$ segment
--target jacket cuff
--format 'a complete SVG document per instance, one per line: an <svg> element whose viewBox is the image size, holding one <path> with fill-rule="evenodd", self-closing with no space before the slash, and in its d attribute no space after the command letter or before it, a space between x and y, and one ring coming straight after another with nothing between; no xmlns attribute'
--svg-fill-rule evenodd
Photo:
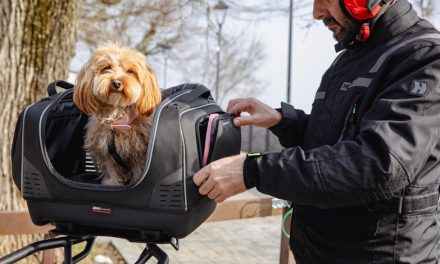
<svg viewBox="0 0 440 264"><path fill-rule="evenodd" d="M243 177L244 183L247 189L250 189L254 187L259 187L260 184L259 177L258 160L261 158L251 157L248 156L245 160L243 166Z"/></svg>
<svg viewBox="0 0 440 264"><path fill-rule="evenodd" d="M286 132L287 128L291 126L292 122L296 120L297 119L297 115L293 106L289 104L282 102L281 104L281 108L275 109L280 112L282 116L282 118L280 122L274 126L268 128L270 131L276 135L282 135Z"/></svg>

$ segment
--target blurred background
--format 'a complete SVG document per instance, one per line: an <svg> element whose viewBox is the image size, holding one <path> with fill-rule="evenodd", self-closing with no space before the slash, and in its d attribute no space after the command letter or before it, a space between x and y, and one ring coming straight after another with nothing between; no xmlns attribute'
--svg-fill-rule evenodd
<svg viewBox="0 0 440 264"><path fill-rule="evenodd" d="M85 0L80 7L80 13L77 25L77 39L74 56L69 67L71 72L76 73L99 43L111 41L121 42L144 53L155 70L161 87L165 88L185 82L199 82L212 89L217 101L226 106L227 100L233 97L244 96L258 97L273 107L278 107L280 101L286 101L287 73L289 46L289 19L292 19L291 63L294 65L291 71L292 92L289 99L296 107L309 111L311 103L310 95L314 95L322 74L336 55L331 32L318 21L314 21L311 15L313 4L312 0L278 0L274 1L264 0L239 1L235 0L189 0L185 1L167 0L147 1L123 0ZM424 0L412 0L420 14L431 19L434 23L438 21L438 13L434 1ZM290 18L290 3L293 11Z"/></svg>

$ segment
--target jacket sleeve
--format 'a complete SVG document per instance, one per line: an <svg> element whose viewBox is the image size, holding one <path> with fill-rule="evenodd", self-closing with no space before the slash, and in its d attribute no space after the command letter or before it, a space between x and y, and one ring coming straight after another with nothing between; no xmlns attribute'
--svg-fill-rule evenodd
<svg viewBox="0 0 440 264"><path fill-rule="evenodd" d="M434 169L440 158L439 140L440 120L440 52L438 47L422 49L412 54L399 65L418 65L413 69L408 66L403 66L399 69L393 69L389 76L393 76L378 95L372 105L361 118L360 131L355 140L341 141L331 146L327 145L306 151L299 147L288 148L278 153L268 153L256 158L247 158L244 164L244 177L247 188L256 186L259 191L297 204L314 206L321 208L332 208L372 202L390 198L390 196L407 185L419 174ZM429 88L425 95L415 95L410 92L414 87L414 81L427 84ZM422 57L431 59L421 60Z"/></svg>
<svg viewBox="0 0 440 264"><path fill-rule="evenodd" d="M306 114L301 110L294 109L293 106L285 103L281 103L281 108L277 110L282 114L282 118L280 122L276 125L268 129L279 138L280 144L284 147L290 147L302 145L309 117L310 116Z"/></svg>

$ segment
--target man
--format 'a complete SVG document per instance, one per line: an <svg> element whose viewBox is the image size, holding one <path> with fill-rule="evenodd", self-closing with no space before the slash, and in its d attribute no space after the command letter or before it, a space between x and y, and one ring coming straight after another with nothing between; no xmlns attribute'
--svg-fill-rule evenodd
<svg viewBox="0 0 440 264"><path fill-rule="evenodd" d="M284 103L279 110L275 110L254 99L236 99L229 102L228 111L237 114L248 112L250 116L237 117L234 121L236 126L253 125L269 128L286 148L278 153L243 155L218 160L201 169L194 177L194 182L200 186L199 191L218 202L253 187L264 193L290 201L294 204L290 246L298 263L437 263L439 229L437 208L440 177L440 35L429 22L418 18L408 1L315 0L313 14L315 19L323 20L338 42L337 48L343 51L323 76L310 116Z"/></svg>

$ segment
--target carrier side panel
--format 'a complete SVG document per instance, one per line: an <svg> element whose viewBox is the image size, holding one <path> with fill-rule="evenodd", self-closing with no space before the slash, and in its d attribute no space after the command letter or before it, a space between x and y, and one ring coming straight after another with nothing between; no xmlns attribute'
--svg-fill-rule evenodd
<svg viewBox="0 0 440 264"><path fill-rule="evenodd" d="M183 148L178 125L175 124L178 122L165 122L165 120L178 120L180 111L182 106L177 103L172 102L162 109L157 127L154 132L154 145L151 160L146 177L142 180L137 189L140 187L147 192L152 194L149 202L148 200L149 207L160 210L184 210L183 198L182 173L182 156ZM150 143L152 135L150 133Z"/></svg>
<svg viewBox="0 0 440 264"><path fill-rule="evenodd" d="M43 113L47 110L50 104L50 101L44 102L45 101L35 104L27 108L23 118L23 123L21 139L22 140L21 165L21 189L23 193L23 197L26 199L33 198L37 198L41 199L46 198L50 198L51 196L45 179L50 173L47 169L42 153L39 129L40 124Z"/></svg>
<svg viewBox="0 0 440 264"><path fill-rule="evenodd" d="M31 162L23 156L23 166L21 190L23 198L28 199L37 199L48 198L50 197L49 192L43 177L42 173L33 166Z"/></svg>

